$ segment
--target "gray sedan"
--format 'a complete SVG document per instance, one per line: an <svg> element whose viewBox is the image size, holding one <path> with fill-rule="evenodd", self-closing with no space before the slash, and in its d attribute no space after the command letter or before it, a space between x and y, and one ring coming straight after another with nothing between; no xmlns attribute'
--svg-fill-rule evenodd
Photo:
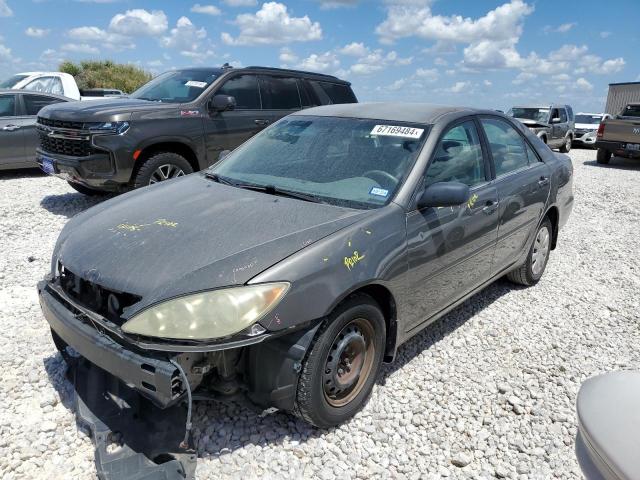
<svg viewBox="0 0 640 480"><path fill-rule="evenodd" d="M208 170L134 191L103 203L73 218L64 228L53 253L52 271L39 285L41 305L58 348L65 354L67 346L164 408L177 403L197 388L218 399L240 395L261 407L287 410L320 427L334 426L351 418L367 401L383 362L393 362L398 346L504 274L515 283L532 286L539 281L573 205L572 166L569 157L554 153L520 123L496 112L415 104L348 104L314 108L290 115L258 134Z"/></svg>
<svg viewBox="0 0 640 480"><path fill-rule="evenodd" d="M36 155L36 148L39 142L36 126L37 114L43 107L56 103L67 102L72 100L62 96L43 93L18 90L0 90L0 169L37 168Z"/></svg>

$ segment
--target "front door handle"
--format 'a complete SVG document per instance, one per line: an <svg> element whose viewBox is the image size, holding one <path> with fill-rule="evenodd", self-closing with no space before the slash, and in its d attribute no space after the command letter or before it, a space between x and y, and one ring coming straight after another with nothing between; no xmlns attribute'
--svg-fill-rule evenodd
<svg viewBox="0 0 640 480"><path fill-rule="evenodd" d="M16 130L20 128L20 126L11 124L8 124L1 129L4 131L12 131Z"/></svg>
<svg viewBox="0 0 640 480"><path fill-rule="evenodd" d="M540 177L539 182L538 180L538 185L541 187L545 186L549 184L549 179L550 178L542 176L544 177Z"/></svg>
<svg viewBox="0 0 640 480"><path fill-rule="evenodd" d="M488 215L492 214L497 210L498 206L499 205L497 201L493 201L489 200L483 208L483 212Z"/></svg>
<svg viewBox="0 0 640 480"><path fill-rule="evenodd" d="M269 120L265 119L255 119L254 122L257 125L261 126L265 126L269 124L270 123Z"/></svg>

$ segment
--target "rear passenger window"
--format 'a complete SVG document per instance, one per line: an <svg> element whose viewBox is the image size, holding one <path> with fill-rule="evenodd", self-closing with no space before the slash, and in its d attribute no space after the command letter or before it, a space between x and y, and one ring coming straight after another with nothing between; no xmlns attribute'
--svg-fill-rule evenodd
<svg viewBox="0 0 640 480"><path fill-rule="evenodd" d="M502 120L496 119L482 118L481 122L488 140L494 163L497 177L527 166L528 164L527 154L525 150L525 142L519 133L509 124Z"/></svg>
<svg viewBox="0 0 640 480"><path fill-rule="evenodd" d="M568 122L567 121L567 114L565 110L564 109L560 109L559 111L560 115L560 119L562 123Z"/></svg>
<svg viewBox="0 0 640 480"><path fill-rule="evenodd" d="M467 121L450 129L442 138L436 149L436 153L427 170L425 185L428 186L437 182L448 182L452 181L459 182L472 186L485 182L485 173L483 157L477 130L473 121Z"/></svg>
<svg viewBox="0 0 640 480"><path fill-rule="evenodd" d="M33 116L37 115L40 110L45 106L53 104L62 102L62 100L55 98L39 95L23 95L23 99L26 112L26 115Z"/></svg>
<svg viewBox="0 0 640 480"><path fill-rule="evenodd" d="M350 87L346 85L312 80L309 82L314 92L323 105L326 104L333 104L356 103L357 101Z"/></svg>
<svg viewBox="0 0 640 480"><path fill-rule="evenodd" d="M0 98L0 117L8 117L15 116L15 95L2 95Z"/></svg>
<svg viewBox="0 0 640 480"><path fill-rule="evenodd" d="M327 105L333 103L329 96L327 92L323 89L319 82L313 81L310 80L308 83L319 102L320 105Z"/></svg>
<svg viewBox="0 0 640 480"><path fill-rule="evenodd" d="M302 108L305 108L318 105L313 101L304 80L298 78L298 87L300 95Z"/></svg>
<svg viewBox="0 0 640 480"><path fill-rule="evenodd" d="M298 91L297 82L295 78L261 76L261 92L263 109L289 110L301 108L300 97Z"/></svg>
<svg viewBox="0 0 640 480"><path fill-rule="evenodd" d="M253 110L258 110L261 108L260 103L260 95L258 87L258 81L256 75L240 75L227 80L224 84L217 92L217 94L233 96L236 101L236 109Z"/></svg>

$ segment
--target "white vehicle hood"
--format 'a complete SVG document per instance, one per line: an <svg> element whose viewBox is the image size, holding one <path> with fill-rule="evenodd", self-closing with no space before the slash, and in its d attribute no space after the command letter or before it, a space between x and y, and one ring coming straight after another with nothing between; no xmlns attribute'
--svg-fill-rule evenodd
<svg viewBox="0 0 640 480"><path fill-rule="evenodd" d="M576 129L587 130L591 130L595 131L598 129L598 125L590 124L576 123L575 126Z"/></svg>

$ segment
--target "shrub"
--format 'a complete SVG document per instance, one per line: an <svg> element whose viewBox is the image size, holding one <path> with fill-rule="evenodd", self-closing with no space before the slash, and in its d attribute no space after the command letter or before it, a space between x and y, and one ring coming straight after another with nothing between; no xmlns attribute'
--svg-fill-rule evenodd
<svg viewBox="0 0 640 480"><path fill-rule="evenodd" d="M131 93L152 78L152 75L140 68L130 64L119 64L109 60L102 61L82 61L77 64L70 61L65 61L60 64L59 71L73 75L80 89L101 88L111 88L121 90L126 93Z"/></svg>

